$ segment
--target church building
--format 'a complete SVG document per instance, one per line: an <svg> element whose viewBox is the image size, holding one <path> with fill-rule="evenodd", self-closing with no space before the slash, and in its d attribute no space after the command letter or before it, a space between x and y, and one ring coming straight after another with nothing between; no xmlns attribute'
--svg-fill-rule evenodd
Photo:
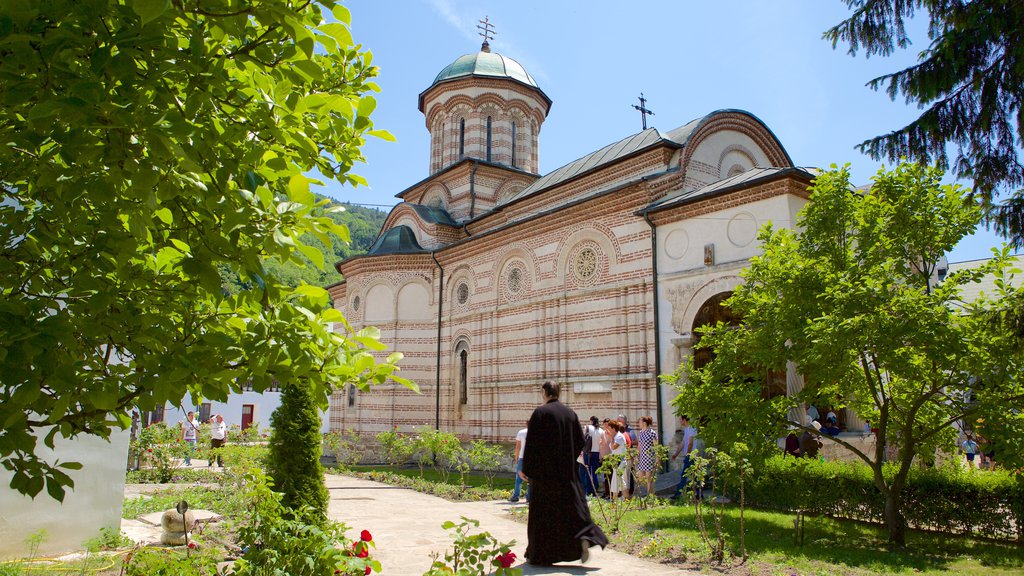
<svg viewBox="0 0 1024 576"><path fill-rule="evenodd" d="M402 351L401 375L419 384L419 395L392 383L364 392L348 389L334 394L328 414L331 430L351 429L370 434L395 427L406 432L427 424L466 438L509 442L541 400L539 385L546 379L562 383L562 400L583 418L627 415L632 423L645 414L655 418L662 438L672 437L676 421L669 403L675 391L658 383L660 373L672 372L693 350L696 326L731 318L721 303L740 282L739 273L758 252L757 229L767 222L790 228L807 198L812 174L797 167L771 130L750 112L731 109L713 111L667 133L651 127L611 143L594 143L597 150L547 174L538 174L540 132L553 103L525 68L513 59L490 51L486 41L479 53L463 55L442 69L417 100L430 136L428 173L402 191L371 251L336 264L344 280L328 288L335 304L355 329L376 325L390 351ZM769 382L767 393L785 393L801 385L793 369Z"/></svg>

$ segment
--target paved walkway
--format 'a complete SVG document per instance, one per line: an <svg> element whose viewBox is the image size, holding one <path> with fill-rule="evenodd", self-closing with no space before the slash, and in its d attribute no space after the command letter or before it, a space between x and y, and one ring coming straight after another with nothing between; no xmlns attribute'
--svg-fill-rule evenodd
<svg viewBox="0 0 1024 576"><path fill-rule="evenodd" d="M459 523L462 516L480 521L480 529L490 532L499 542L516 541L513 549L518 559L516 567L523 568L523 574L568 575L660 576L664 575L697 574L641 559L608 549L592 548L590 559L586 565L562 564L549 567L535 567L525 563L524 556L527 540L525 524L512 520L508 514L509 507L516 506L502 501L455 503L407 489L346 476L327 474L326 478L331 497L328 513L331 518L345 523L350 529L348 536L358 538L359 530L370 530L377 547L373 554L382 564L385 576L420 576L430 568L432 552L442 557L452 544L452 534L440 527L447 520Z"/></svg>

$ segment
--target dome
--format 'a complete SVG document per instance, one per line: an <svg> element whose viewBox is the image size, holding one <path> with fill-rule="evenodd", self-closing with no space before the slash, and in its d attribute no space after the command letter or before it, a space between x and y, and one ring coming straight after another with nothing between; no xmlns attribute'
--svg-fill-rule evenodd
<svg viewBox="0 0 1024 576"><path fill-rule="evenodd" d="M438 74L431 86L445 81L464 77L473 76L508 78L538 89L538 85L521 64L510 58L487 51L482 51L477 53L463 55L447 66Z"/></svg>

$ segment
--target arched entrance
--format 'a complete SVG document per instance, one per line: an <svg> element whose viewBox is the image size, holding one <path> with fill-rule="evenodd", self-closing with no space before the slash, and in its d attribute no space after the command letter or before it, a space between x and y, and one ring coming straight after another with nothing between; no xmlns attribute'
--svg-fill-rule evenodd
<svg viewBox="0 0 1024 576"><path fill-rule="evenodd" d="M738 326L742 321L742 317L728 308L724 303L732 295L732 291L715 294L703 303L695 316L691 330L695 348L703 335L698 329L721 322L729 326ZM786 394L786 375L784 371L769 371L764 374L764 385L761 396L766 399ZM693 362L695 368L701 368L711 361L715 357L711 349L694 349Z"/></svg>

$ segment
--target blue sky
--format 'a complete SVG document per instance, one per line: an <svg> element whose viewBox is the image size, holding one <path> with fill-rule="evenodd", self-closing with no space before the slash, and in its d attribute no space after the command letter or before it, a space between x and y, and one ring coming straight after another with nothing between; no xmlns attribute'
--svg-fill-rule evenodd
<svg viewBox="0 0 1024 576"><path fill-rule="evenodd" d="M845 4L839 0L787 0L770 2L749 0L612 2L601 1L349 0L353 37L374 55L374 63L380 67L378 104L373 116L376 128L388 129L399 140L393 143L371 139L364 149L368 163L353 170L369 180L369 188L330 187L326 192L339 200L377 206L386 211L397 202L395 194L428 176L429 139L422 114L417 109L417 95L429 86L438 72L459 56L480 50L477 22L487 16L497 29L491 50L520 61L554 103L540 133L540 173L546 173L641 129L640 114L632 108L642 91L655 114L647 123L665 132L717 109L738 108L751 112L772 129L797 165L826 168L832 164L850 163L855 183L865 184L881 165L853 149L867 138L901 127L918 115L916 108L865 87L867 80L910 64L928 43L922 26L917 26L913 46L888 58L854 56L822 39L822 32L847 16ZM950 254L951 262L983 258L1002 240L983 229L963 242Z"/></svg>

